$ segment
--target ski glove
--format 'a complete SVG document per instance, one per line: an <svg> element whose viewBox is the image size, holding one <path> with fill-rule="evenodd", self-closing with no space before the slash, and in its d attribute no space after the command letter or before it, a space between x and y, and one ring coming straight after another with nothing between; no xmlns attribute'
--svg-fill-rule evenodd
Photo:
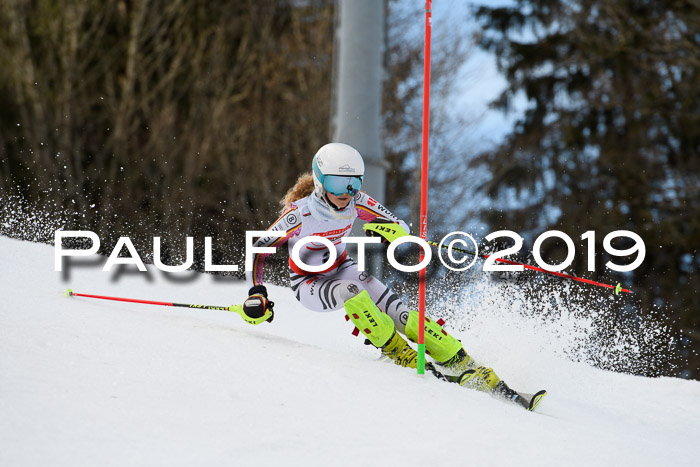
<svg viewBox="0 0 700 467"><path fill-rule="evenodd" d="M371 222L366 223L363 227L367 236L377 236L382 238L382 242L387 244L395 240L400 237L408 235L407 229L398 222L395 222L385 218L377 217Z"/></svg>
<svg viewBox="0 0 700 467"><path fill-rule="evenodd" d="M252 287L249 292L250 296L245 300L239 313L244 321L253 325L257 325L267 321L268 322L272 322L274 315L273 308L275 304L267 299L267 291L265 287L261 285Z"/></svg>
<svg viewBox="0 0 700 467"><path fill-rule="evenodd" d="M260 294L264 296L265 298L269 297L265 286L263 285L256 285L249 289L249 296L255 295L256 294Z"/></svg>

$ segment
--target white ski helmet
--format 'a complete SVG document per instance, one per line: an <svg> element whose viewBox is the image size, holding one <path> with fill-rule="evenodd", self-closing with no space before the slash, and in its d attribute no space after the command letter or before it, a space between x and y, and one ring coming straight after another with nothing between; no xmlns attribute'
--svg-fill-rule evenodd
<svg viewBox="0 0 700 467"><path fill-rule="evenodd" d="M351 146L341 143L329 143L320 148L315 155L312 163L315 192L319 199L332 205L325 194L330 193L339 196L345 194L355 195L360 189L364 175L364 162L359 152Z"/></svg>

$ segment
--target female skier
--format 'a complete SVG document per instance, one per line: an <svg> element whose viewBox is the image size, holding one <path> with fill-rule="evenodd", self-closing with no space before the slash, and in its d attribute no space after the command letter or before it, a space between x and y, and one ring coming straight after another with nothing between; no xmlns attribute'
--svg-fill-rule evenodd
<svg viewBox="0 0 700 467"><path fill-rule="evenodd" d="M393 224L392 229L409 231L408 226L367 194L360 191L364 174L364 162L359 152L347 144L331 143L320 148L313 158L311 174L302 175L282 200L284 207L280 216L268 230L283 233L281 237L271 236L260 238L253 246L277 248L287 242L290 255L289 265L291 288L297 299L303 306L313 311L324 312L344 308L350 320L382 354L400 366L417 368L417 353L401 335L416 343L418 334L418 312L407 309L395 293L374 277L358 269L357 263L347 256L345 244L340 240L349 235L354 222L358 218L367 223ZM425 319L425 339L426 351L445 373L460 377L458 381L461 385L471 387L510 399L531 410L534 406L531 401L522 397L498 378L491 368L477 365L463 348L461 342L450 335L436 321ZM253 270L246 274L250 297L244 302L242 317L251 325L273 320L273 311L263 279L263 263L267 254L255 254L253 261ZM291 253L295 243L308 236L322 237L333 243L338 257L331 266L320 272L308 272L293 261ZM325 245L311 242L301 247L298 258L307 266L319 266L327 263L330 253Z"/></svg>

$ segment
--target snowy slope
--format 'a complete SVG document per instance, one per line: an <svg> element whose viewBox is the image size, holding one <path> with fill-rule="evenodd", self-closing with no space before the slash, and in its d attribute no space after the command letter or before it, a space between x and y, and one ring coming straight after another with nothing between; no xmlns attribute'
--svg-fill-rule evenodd
<svg viewBox="0 0 700 467"><path fill-rule="evenodd" d="M493 367L515 389L531 392L545 387L550 393L534 414L500 401L376 360L376 352L351 335L352 326L344 321L342 312L316 314L299 307L288 288L271 287L272 298L277 302L275 322L252 328L232 313L124 303L63 296L69 286L77 292L211 305L239 304L246 294L244 283L215 281L212 276L197 274L164 277L162 272L116 274L102 272L97 262L69 267L69 278L53 270L53 247L0 238L0 292L0 466L165 465L269 465L273 466L368 465L618 466L698 465L700 425L700 382L668 378L651 379L599 370L528 345L528 337L518 341L517 330L505 329L509 342L494 342L489 333L472 329L458 334L470 352Z"/></svg>

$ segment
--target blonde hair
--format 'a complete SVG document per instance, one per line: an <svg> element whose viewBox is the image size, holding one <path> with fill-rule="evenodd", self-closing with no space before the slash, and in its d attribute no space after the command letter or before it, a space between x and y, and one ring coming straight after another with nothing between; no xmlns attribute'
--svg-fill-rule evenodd
<svg viewBox="0 0 700 467"><path fill-rule="evenodd" d="M308 172L299 176L294 186L288 190L284 197L279 201L282 208L280 212L282 213L289 208L290 204L311 194L314 190L314 183L312 174Z"/></svg>

